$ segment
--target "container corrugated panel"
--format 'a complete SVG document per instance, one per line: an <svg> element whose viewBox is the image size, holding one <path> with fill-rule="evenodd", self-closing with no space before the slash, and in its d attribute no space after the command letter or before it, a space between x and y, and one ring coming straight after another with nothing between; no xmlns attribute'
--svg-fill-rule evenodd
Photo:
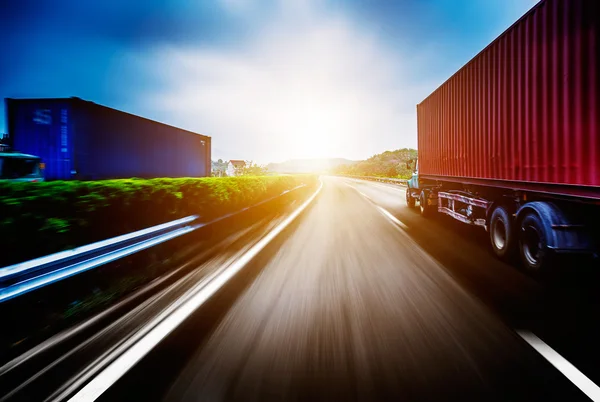
<svg viewBox="0 0 600 402"><path fill-rule="evenodd" d="M89 102L77 100L75 106L77 113L77 132L81 147L77 147L76 164L80 172L79 176L86 179L97 179L123 177L202 177L211 174L206 169L206 159L210 154L208 137Z"/></svg>
<svg viewBox="0 0 600 402"><path fill-rule="evenodd" d="M7 119L9 123L9 131L13 148L17 151L39 156L46 167L44 171L45 178L50 180L71 178L73 147L73 135L71 123L71 113L70 106L67 100L38 99L26 101L7 99Z"/></svg>
<svg viewBox="0 0 600 402"><path fill-rule="evenodd" d="M542 0L539 4L417 106L418 124L419 173L423 176L489 179L524 182L600 187L599 79L600 67L599 37L600 14L595 12L597 0Z"/></svg>

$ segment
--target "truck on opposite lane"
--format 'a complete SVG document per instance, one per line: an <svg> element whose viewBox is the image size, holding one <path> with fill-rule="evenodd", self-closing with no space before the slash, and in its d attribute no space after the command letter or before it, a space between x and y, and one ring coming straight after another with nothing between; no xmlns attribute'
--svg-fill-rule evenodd
<svg viewBox="0 0 600 402"><path fill-rule="evenodd" d="M418 204L421 214L443 213L467 224L481 226L488 231L492 250L499 258L508 259L519 256L523 267L531 273L540 274L551 268L555 253L582 253L598 256L598 227L600 223L600 14L595 12L596 0L542 0L520 19L417 106L418 140L418 156L406 195L407 204L412 207Z"/></svg>

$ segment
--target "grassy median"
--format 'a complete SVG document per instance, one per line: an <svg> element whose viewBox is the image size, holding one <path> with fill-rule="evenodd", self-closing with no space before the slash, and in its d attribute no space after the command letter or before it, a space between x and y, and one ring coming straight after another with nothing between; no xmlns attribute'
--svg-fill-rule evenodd
<svg viewBox="0 0 600 402"><path fill-rule="evenodd" d="M96 181L60 181L40 183L16 183L0 180L0 236L4 252L0 257L0 267L83 245L191 215L201 215L201 220L206 221L257 203L300 185L314 183L317 177L308 175L289 176L153 179L127 179Z"/></svg>

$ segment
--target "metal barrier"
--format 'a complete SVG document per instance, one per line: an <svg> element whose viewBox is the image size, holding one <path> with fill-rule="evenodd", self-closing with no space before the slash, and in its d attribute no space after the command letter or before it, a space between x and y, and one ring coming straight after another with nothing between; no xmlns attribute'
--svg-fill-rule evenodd
<svg viewBox="0 0 600 402"><path fill-rule="evenodd" d="M194 215L102 241L5 267L0 268L0 303L66 278L89 270L150 247L235 215L247 210L263 204L306 185L300 185L256 204L217 218L209 222L198 222L199 216Z"/></svg>
<svg viewBox="0 0 600 402"><path fill-rule="evenodd" d="M13 298L33 290L91 269L187 233L195 229L191 224L199 217L194 215L170 222L102 241L17 264L0 268L0 302Z"/></svg>

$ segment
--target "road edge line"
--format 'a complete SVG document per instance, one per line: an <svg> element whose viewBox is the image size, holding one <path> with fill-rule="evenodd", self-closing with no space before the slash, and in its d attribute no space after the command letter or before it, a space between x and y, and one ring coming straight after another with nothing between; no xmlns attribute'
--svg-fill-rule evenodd
<svg viewBox="0 0 600 402"><path fill-rule="evenodd" d="M144 334L117 357L113 357L110 362L102 362L98 364L106 363L105 367L98 374L71 397L68 401L88 401L97 399L146 355L163 339L168 335L243 268L278 235L294 221L312 202L320 192L323 186L323 181L319 178L320 185L311 197L253 246L237 260L203 286L190 296L167 317L160 317L148 323L145 327L151 329L144 331L144 328L138 330ZM57 400L65 399L66 395L58 396Z"/></svg>

